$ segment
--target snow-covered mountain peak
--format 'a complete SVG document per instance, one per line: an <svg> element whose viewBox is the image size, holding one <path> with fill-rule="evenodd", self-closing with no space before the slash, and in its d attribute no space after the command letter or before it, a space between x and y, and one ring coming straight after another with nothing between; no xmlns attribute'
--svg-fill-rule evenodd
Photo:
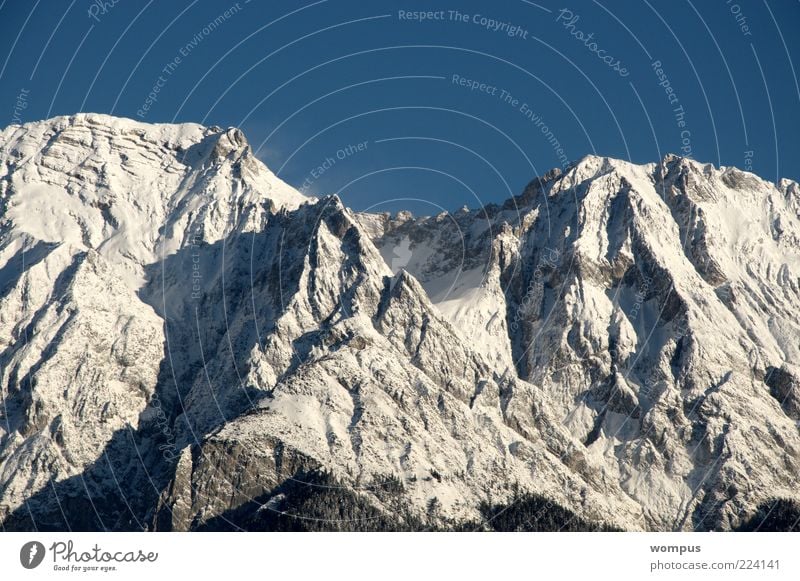
<svg viewBox="0 0 800 581"><path fill-rule="evenodd" d="M0 501L0 524L16 528L78 528L214 528L225 523L248 528L285 517L293 496L333 490L347 499L306 504L307 509L357 506L396 528L449 527L480 518L485 503L515 503L533 493L592 523L631 529L731 529L776 499L798 500L800 390L800 223L796 182L769 183L748 173L671 156L645 166L593 155L533 180L521 195L504 203L432 216L353 214L337 196L307 199L275 177L253 154L241 130L193 125L153 125L82 113L0 131ZM74 510L61 512L64 498Z"/></svg>
<svg viewBox="0 0 800 581"><path fill-rule="evenodd" d="M515 369L520 376L542 387L573 434L580 434L590 452L613 455L619 460L627 492L648 506L671 506L677 519L670 526L695 526L705 518L719 526L733 526L742 507L770 496L763 481L726 509L714 504L743 464L769 462L763 454L771 444L753 441L747 434L768 423L770 431L793 440L786 452L798 467L796 372L800 331L800 224L795 185L787 180L776 185L749 173L670 155L658 162L643 165L590 155L567 167L533 180L521 196L489 211L458 212L435 228L431 220L384 221L374 237L385 259L403 256L404 268L413 274L459 333L500 368ZM630 455L643 446L691 468L681 476L653 472L654 464L636 467ZM688 450L650 441L654 429L682 432L689 426L702 436L692 436ZM722 448L709 448L704 459L692 454L704 438L728 442L739 451L712 467ZM716 471L714 478L688 485L691 471ZM782 472L770 485L788 495L789 472ZM672 416L680 408L681 421Z"/></svg>
<svg viewBox="0 0 800 581"><path fill-rule="evenodd" d="M127 278L141 280L143 267L187 244L218 241L233 230L255 228L268 208L296 207L308 199L273 175L253 154L240 129L206 128L196 124L152 125L105 115L80 114L6 128L0 135L0 197L6 210L3 217L9 227L4 232L7 245L22 234L33 240L70 245L77 251L91 248L127 270Z"/></svg>

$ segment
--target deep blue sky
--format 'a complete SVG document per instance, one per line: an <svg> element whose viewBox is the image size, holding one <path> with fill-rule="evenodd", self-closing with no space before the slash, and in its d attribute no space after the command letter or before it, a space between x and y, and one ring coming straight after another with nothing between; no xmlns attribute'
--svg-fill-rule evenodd
<svg viewBox="0 0 800 581"><path fill-rule="evenodd" d="M84 111L101 112L156 122L190 121L243 128L258 155L285 180L314 194L337 192L356 209L393 210L404 206L423 213L501 200L519 192L533 176L592 152L646 163L687 146L696 160L747 168L766 178L800 178L800 34L800 2L740 0L552 1L499 0L495 2L343 1L290 2L277 0L168 2L125 0L104 3L87 0L1 1L0 6L0 125ZM415 22L400 18L400 11L444 11L442 20ZM514 36L488 29L474 15L481 15L518 28ZM498 89L472 90L453 82L454 74ZM146 113L141 109L156 84L161 84L157 99ZM617 72L592 51L602 51L627 71ZM672 105L662 84L665 75L675 95ZM467 15L467 22L451 18L450 9ZM213 30L205 27L234 6ZM525 116L525 107L541 121L539 126ZM178 56L181 61L166 74L163 70ZM654 71L653 61L661 61L662 77ZM362 151L341 151L362 142ZM313 169L333 158L322 173ZM417 201L386 202L400 197ZM501 99L507 91L516 102Z"/></svg>

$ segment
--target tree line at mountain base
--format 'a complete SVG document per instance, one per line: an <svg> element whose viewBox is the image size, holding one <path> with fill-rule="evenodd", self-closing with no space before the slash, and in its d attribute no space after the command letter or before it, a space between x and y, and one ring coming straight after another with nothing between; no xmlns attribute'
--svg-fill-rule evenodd
<svg viewBox="0 0 800 581"><path fill-rule="evenodd" d="M735 530L739 532L800 532L800 504L786 499L778 499L774 501L761 504L757 512Z"/></svg>
<svg viewBox="0 0 800 581"><path fill-rule="evenodd" d="M332 475L322 470L296 475L271 492L203 523L197 529L209 531L234 530L288 532L316 532L331 531L356 532L456 531L460 532L483 531L555 532L559 531L582 532L619 530L608 526L589 523L569 510L538 495L515 490L508 503L496 503L487 499L478 506L482 518L470 521L456 521L439 515L441 504L435 497L429 501L426 516L413 513L403 498L404 486L397 477L389 476L367 488L382 503L382 510L367 495L337 482Z"/></svg>

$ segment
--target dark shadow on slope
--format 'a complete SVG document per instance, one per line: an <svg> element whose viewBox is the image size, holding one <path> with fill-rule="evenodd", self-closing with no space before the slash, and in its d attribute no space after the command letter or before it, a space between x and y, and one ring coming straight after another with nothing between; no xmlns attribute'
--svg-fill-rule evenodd
<svg viewBox="0 0 800 581"><path fill-rule="evenodd" d="M215 378L246 376L248 355L275 327L276 320L284 313L291 299L299 290L306 256L315 253L313 239L321 221L341 239L343 245L358 243L340 212L341 205L323 199L321 203L271 215L263 232L235 233L223 241L209 245L196 238L190 245L147 269L148 284L139 296L163 318L166 338L154 397L140 416L139 426L117 431L99 458L79 475L46 486L5 518L4 527L8 530L138 530L151 528L160 496L174 477L179 450L199 442L226 422L252 410L271 391L256 385L218 385ZM190 396L203 396L202 390L211 390L223 413L196 415L185 406Z"/></svg>
<svg viewBox="0 0 800 581"><path fill-rule="evenodd" d="M172 421L181 420L176 433L185 435L179 446L196 443L225 423L254 408L260 400L271 395L272 386L245 384L253 349L269 350L268 338L276 331L276 323L287 311L293 298L299 292L306 259L312 264L318 260L315 236L320 223L324 222L332 232L339 232L343 247L352 242L336 205L323 201L318 204L270 215L267 225L262 232L234 233L223 241L209 245L199 240L148 270L150 283L140 296L164 319L166 337L164 382L171 383L169 406L174 412ZM297 342L289 369L299 364L309 352L303 341L313 342L319 334L315 331ZM203 400L207 405L182 407L188 398ZM329 321L321 320L319 332L323 331ZM305 284L314 285L313 276Z"/></svg>
<svg viewBox="0 0 800 581"><path fill-rule="evenodd" d="M186 421L183 404L203 371L194 309L212 309L218 294L212 284L204 287L203 299L189 303L191 293L196 291L191 277L193 260L209 265L221 252L222 243L200 246L180 252L153 266L148 274L151 283L139 294L143 301L149 303L164 320L163 328L166 337L154 397L140 415L139 426L117 431L98 459L80 474L46 486L5 519L4 525L7 530L91 531L96 530L139 530L147 528L160 493L174 477L176 462L180 449L196 440L202 440L215 425L201 431ZM9 400L10 408L22 412L31 399L30 391L23 390ZM205 328L202 338L205 349L214 354L225 333L212 340L214 330ZM185 276L186 285L174 285L179 290L163 297L160 291L166 280L172 284L180 276ZM54 296L59 296L66 282L61 281L75 271L72 266L56 281ZM242 240L227 241L236 251L229 264L239 263ZM246 402L259 401L255 394L247 393ZM38 316L34 316L30 329L34 328Z"/></svg>
<svg viewBox="0 0 800 581"><path fill-rule="evenodd" d="M31 248L19 251L0 268L0 297L5 297L8 293L17 283L27 271L38 264L49 256L49 254L60 245L56 243L50 243L39 241Z"/></svg>
<svg viewBox="0 0 800 581"><path fill-rule="evenodd" d="M157 447L144 436L131 428L117 431L99 458L82 473L56 483L52 482L30 498L25 504L10 514L4 523L5 530L12 531L132 531L147 529L144 515L157 498L156 489L153 485L144 485L151 478L155 483L163 479L164 465L161 458L154 458L153 454L160 454ZM135 450L139 451L145 464L160 469L147 474Z"/></svg>
<svg viewBox="0 0 800 581"><path fill-rule="evenodd" d="M788 369L784 367L779 368L772 366L767 366L764 382L770 389L769 393L778 403L783 411L788 417L796 422L800 422L800 380Z"/></svg>
<svg viewBox="0 0 800 581"><path fill-rule="evenodd" d="M482 514L485 521L481 530L504 532L618 532L621 530L608 525L591 523L579 517L573 512L546 498L535 494L520 494L507 505L483 503L480 508Z"/></svg>
<svg viewBox="0 0 800 581"><path fill-rule="evenodd" d="M196 529L202 531L223 531L236 530L282 532L318 532L325 531L348 532L377 532L431 530L422 520L405 510L402 515L377 508L375 502L336 481L334 477L325 471L299 472L270 492L208 521Z"/></svg>
<svg viewBox="0 0 800 581"><path fill-rule="evenodd" d="M238 530L272 532L409 532L413 531L506 532L611 532L620 530L607 525L590 523L569 510L537 494L517 493L508 504L485 502L480 505L481 521L458 521L439 517L437 513L438 499L431 499L427 515L421 516L412 512L404 498L405 488L400 480L395 480L393 486L381 485L370 490L380 499L343 485L327 472L319 470L297 474L270 492L208 521L196 529L202 531L225 531Z"/></svg>
<svg viewBox="0 0 800 581"><path fill-rule="evenodd" d="M3 413L7 413L6 421L10 431L17 431L21 429L30 407L33 403L31 392L33 386L31 378L33 373L42 366L53 353L52 346L63 333L66 325L62 325L52 343L44 349L39 360L21 378L19 375L21 371L19 365L10 369L8 382L8 386L17 386L17 390L10 390L4 399ZM28 343L35 335L35 331L38 325L48 312L53 303L57 303L66 292L81 264L86 258L86 253L82 252L75 255L71 264L60 273L54 282L51 297L58 297L51 302L46 303L31 316L30 321L23 328L18 330L15 337L16 340L0 353L0 369L8 369L13 358L18 352L26 347ZM61 308L60 303L57 308ZM22 434L26 436L31 434Z"/></svg>
<svg viewBox="0 0 800 581"><path fill-rule="evenodd" d="M738 532L800 532L800 504L788 499L777 499L772 502L762 503L753 517L734 530Z"/></svg>

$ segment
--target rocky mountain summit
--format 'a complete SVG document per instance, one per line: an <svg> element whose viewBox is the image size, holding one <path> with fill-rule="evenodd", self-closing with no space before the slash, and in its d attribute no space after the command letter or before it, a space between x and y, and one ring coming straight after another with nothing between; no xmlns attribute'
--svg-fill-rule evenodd
<svg viewBox="0 0 800 581"><path fill-rule="evenodd" d="M800 460L800 192L795 182L769 183L733 168L717 168L674 156L643 166L592 156L536 179L517 197L497 205L431 217L354 213L335 196L308 199L274 176L253 154L241 131L192 125L151 125L100 115L82 114L4 129L0 137L0 522L5 530L721 530L796 525Z"/></svg>

